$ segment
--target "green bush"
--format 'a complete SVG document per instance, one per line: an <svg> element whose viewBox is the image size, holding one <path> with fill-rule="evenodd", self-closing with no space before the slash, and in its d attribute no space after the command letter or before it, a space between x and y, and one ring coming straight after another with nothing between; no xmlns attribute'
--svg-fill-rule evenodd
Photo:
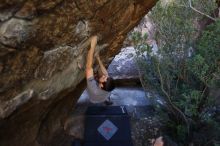
<svg viewBox="0 0 220 146"><path fill-rule="evenodd" d="M215 105L214 98L209 96L209 90L214 87L220 88L220 20L218 20L200 34L200 30L197 30L196 23L204 17L202 16L191 9L188 5L188 0L178 0L167 5L163 5L159 2L157 6L153 10L150 15L151 18L156 28L156 32L155 39L159 45L157 54L152 54L152 49L146 42L147 36L135 31L132 35L137 55L137 61L141 75L142 85L146 88L151 89L152 95L156 94L160 94L166 102L166 112L168 119L163 120L166 122L165 132L173 138L180 145L188 145L193 142L196 145L215 145L219 139L220 126L214 117L216 113L210 114L217 105ZM216 7L215 1L211 0L202 1L194 0L193 5L198 9L208 14Z"/></svg>
<svg viewBox="0 0 220 146"><path fill-rule="evenodd" d="M210 87L214 86L218 84L219 86L220 72L220 46L220 19L213 24L207 27L207 28L202 34L201 38L198 39L196 49L197 47L196 53L191 60L188 65L192 73L194 74L202 81L208 86Z"/></svg>

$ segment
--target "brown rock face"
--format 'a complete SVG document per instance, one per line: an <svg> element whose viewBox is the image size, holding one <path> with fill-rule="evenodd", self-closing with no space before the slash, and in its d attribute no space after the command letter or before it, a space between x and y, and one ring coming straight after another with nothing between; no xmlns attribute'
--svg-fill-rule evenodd
<svg viewBox="0 0 220 146"><path fill-rule="evenodd" d="M89 43L89 37L97 33L99 37L98 45L104 45L102 53L103 58L106 62L111 57L118 53L127 34L155 4L157 0L93 0L89 1L85 0L0 0L0 130L0 146L54 146L56 136L61 137L66 134L64 128L65 120L82 91L85 87L84 76L84 70L77 66L84 66ZM63 141L69 141L64 138Z"/></svg>

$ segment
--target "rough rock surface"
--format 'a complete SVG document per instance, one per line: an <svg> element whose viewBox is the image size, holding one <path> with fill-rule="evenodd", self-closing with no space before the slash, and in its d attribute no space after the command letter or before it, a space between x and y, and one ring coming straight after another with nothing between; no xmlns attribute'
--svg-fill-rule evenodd
<svg viewBox="0 0 220 146"><path fill-rule="evenodd" d="M108 46L102 52L102 56L108 64L112 56L118 53L127 34L155 4L156 0L96 0L92 1L78 0L0 0L0 97L0 145L5 146L44 146L54 146L55 141L51 141L55 136L65 135L64 127L65 119L81 93L85 87L84 76L84 70L79 68L79 66L84 66L89 43L89 37L94 34L99 34L99 45L107 44Z"/></svg>
<svg viewBox="0 0 220 146"><path fill-rule="evenodd" d="M136 62L135 60L136 52L135 54L135 49L132 47L125 47L127 48L122 48L121 52L115 56L115 57L111 63L108 68L108 71L109 75L115 79L139 79L139 75Z"/></svg>

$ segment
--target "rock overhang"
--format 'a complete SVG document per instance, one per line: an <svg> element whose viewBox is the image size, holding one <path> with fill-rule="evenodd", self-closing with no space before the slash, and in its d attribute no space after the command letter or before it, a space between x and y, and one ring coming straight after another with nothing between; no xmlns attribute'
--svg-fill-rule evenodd
<svg viewBox="0 0 220 146"><path fill-rule="evenodd" d="M79 85L85 77L84 70L79 68L79 65L84 66L86 55L89 45L89 39L91 35L98 34L100 37L99 45L105 44L109 45L102 52L102 57L107 63L109 58L118 53L127 34L155 4L157 0L99 0L93 1L77 0L27 0L1 0L0 5L0 73L1 78L0 83L0 103L1 117L0 124L1 128L0 137L0 144L9 145L18 142L17 145L25 145L17 139L28 133L15 126L14 123L20 123L23 128L33 134L32 138L24 139L26 145L36 143L36 138L44 122L41 121L51 122L52 119L59 122L61 112L56 116L51 113L66 106L67 112L74 104L74 99L77 100L77 92L82 91L83 87ZM65 105L66 101L73 99L71 104ZM30 128L29 122L33 123L34 127ZM10 135L15 135L11 140ZM35 118L30 114L36 114ZM41 143L47 143L43 139ZM64 97L69 93L68 98ZM48 131L48 136L52 133ZM13 125L15 133L12 129ZM70 92L75 90L75 93Z"/></svg>

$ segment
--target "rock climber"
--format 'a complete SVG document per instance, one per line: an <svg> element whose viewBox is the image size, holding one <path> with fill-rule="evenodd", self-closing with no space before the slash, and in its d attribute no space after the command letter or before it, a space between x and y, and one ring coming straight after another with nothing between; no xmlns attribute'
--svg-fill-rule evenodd
<svg viewBox="0 0 220 146"><path fill-rule="evenodd" d="M89 98L92 103L104 103L108 105L112 104L112 102L110 100L110 92L115 88L114 81L111 77L109 77L108 73L101 60L99 55L99 51L98 53L95 53L95 49L97 44L97 41L98 37L96 36L92 36L91 39L90 49L89 49L87 57L86 70L87 87L88 95L89 93ZM93 65L94 52L96 55L95 56L99 65L99 70L97 76L94 76Z"/></svg>

